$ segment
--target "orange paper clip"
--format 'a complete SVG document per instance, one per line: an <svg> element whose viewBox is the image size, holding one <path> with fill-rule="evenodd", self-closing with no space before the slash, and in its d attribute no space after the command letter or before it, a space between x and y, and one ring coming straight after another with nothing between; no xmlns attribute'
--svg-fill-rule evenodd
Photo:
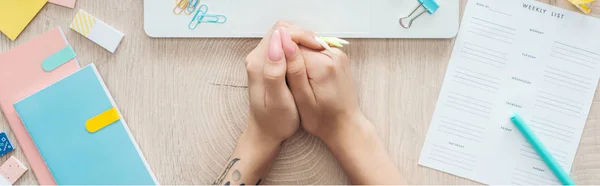
<svg viewBox="0 0 600 186"><path fill-rule="evenodd" d="M181 14L184 10L185 11L188 6L188 2L190 1L186 0L177 0L176 3L176 5L174 9L173 8L173 13L177 15Z"/></svg>

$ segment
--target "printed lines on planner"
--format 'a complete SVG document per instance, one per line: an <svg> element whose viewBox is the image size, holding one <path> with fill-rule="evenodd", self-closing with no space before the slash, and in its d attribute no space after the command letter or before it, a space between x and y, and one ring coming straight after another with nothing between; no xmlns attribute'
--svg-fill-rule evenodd
<svg viewBox="0 0 600 186"><path fill-rule="evenodd" d="M554 41L551 56L557 60L564 62L584 68L590 68L595 69L597 66L597 61L600 61L600 54L583 49L576 47L560 42Z"/></svg>
<svg viewBox="0 0 600 186"><path fill-rule="evenodd" d="M479 18L473 17L470 21L468 28L468 32L470 32L478 36L500 43L507 44L512 44L515 38L516 29L511 27Z"/></svg>
<svg viewBox="0 0 600 186"><path fill-rule="evenodd" d="M548 112L553 114L557 114L573 118L574 119L580 117L584 111L583 108L583 104L577 101L552 94L542 91L538 90L535 100L534 105L535 106ZM564 126L564 125L556 123L558 125ZM571 136L564 136L567 137L573 137Z"/></svg>
<svg viewBox="0 0 600 186"><path fill-rule="evenodd" d="M512 175L511 179L511 183L517 185L560 185L560 183L550 172L550 176L545 176L533 173L530 171L525 170L520 168L516 168Z"/></svg>
<svg viewBox="0 0 600 186"><path fill-rule="evenodd" d="M484 7L490 11L490 12L499 14L500 15L510 17L514 15L511 14L498 9L496 9L493 7Z"/></svg>
<svg viewBox="0 0 600 186"><path fill-rule="evenodd" d="M530 121L530 125L536 130L536 134L539 134L541 138L543 137L547 137L567 143L571 143L573 138L575 137L575 129L574 127L562 124L539 117L534 116Z"/></svg>
<svg viewBox="0 0 600 186"><path fill-rule="evenodd" d="M453 81L462 85L468 86L468 87L480 90L490 93L496 93L500 86L500 79L496 77L458 67L456 73L452 75ZM473 105L485 108L483 113L486 113L486 115L489 115L489 107L485 106L481 106L481 104L490 104L489 102L475 99L473 98L475 102L481 102L478 104ZM477 114L481 115L482 113ZM481 108L478 110L482 110Z"/></svg>
<svg viewBox="0 0 600 186"><path fill-rule="evenodd" d="M461 51L463 57L469 61L479 63L498 68L502 68L506 65L508 54L500 51L479 45L473 44L468 42L464 42L464 45Z"/></svg>
<svg viewBox="0 0 600 186"><path fill-rule="evenodd" d="M565 68L561 68L551 65L547 65L545 69L543 74L544 82L557 87L557 88L569 90L579 93L584 93L590 91L590 87L593 87L594 81L591 79L569 71Z"/></svg>
<svg viewBox="0 0 600 186"><path fill-rule="evenodd" d="M485 133L485 128L469 121L465 121L451 118L450 117L442 116L440 120L441 124L438 126L438 130L441 132L473 142L477 143L481 143L481 140L483 140ZM451 98L453 96L448 96Z"/></svg>
<svg viewBox="0 0 600 186"><path fill-rule="evenodd" d="M529 143L525 142L520 147L520 155L524 157L525 157L539 161L540 164L544 164L543 160L541 159L540 158L538 154L532 147ZM562 167L565 167L567 160L566 153L557 149L551 148L548 149Z"/></svg>
<svg viewBox="0 0 600 186"><path fill-rule="evenodd" d="M475 167L477 162L477 158L475 156L450 148L434 144L432 150L432 152L428 155L428 159L436 161L436 162L461 169L472 172ZM451 145L457 145L456 143Z"/></svg>
<svg viewBox="0 0 600 186"><path fill-rule="evenodd" d="M517 185L559 185L560 183L552 173L547 170L545 164L536 151L532 147L529 143L525 142L520 146L519 152L522 157L533 160L538 164L521 164L514 168L512 174L511 183ZM565 168L567 163L567 153L563 151L559 150L555 148L550 148L548 149L561 167Z"/></svg>

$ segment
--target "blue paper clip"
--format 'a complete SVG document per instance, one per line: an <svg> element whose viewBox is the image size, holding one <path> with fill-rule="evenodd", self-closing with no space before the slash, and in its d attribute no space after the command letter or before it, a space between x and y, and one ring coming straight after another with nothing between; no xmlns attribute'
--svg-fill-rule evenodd
<svg viewBox="0 0 600 186"><path fill-rule="evenodd" d="M188 5L188 7L186 9L186 14L189 15L195 11L197 7L196 5L197 5L199 0L189 0Z"/></svg>
<svg viewBox="0 0 600 186"><path fill-rule="evenodd" d="M418 6L407 16L399 19L399 22L402 27L407 29L411 27L413 21L422 15L426 12L429 12L427 13L431 14L435 13L440 6L439 5L435 0L418 0L419 4L419 6ZM415 17L409 20L408 25L405 25L403 20L408 18L412 17L415 12L422 7L425 9L422 12L418 13L419 14Z"/></svg>
<svg viewBox="0 0 600 186"><path fill-rule="evenodd" d="M196 13L192 19L188 26L190 28L188 29L194 30L201 22L204 18L206 15L208 11L208 6L204 4L203 3L196 11ZM194 23L195 23L193 26L191 25Z"/></svg>
<svg viewBox="0 0 600 186"><path fill-rule="evenodd" d="M201 21L204 23L211 23L224 24L227 20L227 19L225 15L217 14L208 14L206 15L205 15L203 20ZM210 18L212 19L207 19Z"/></svg>
<svg viewBox="0 0 600 186"><path fill-rule="evenodd" d="M211 23L224 24L227 20L226 16L225 15L217 14L207 14L208 10L208 6L204 4L200 6L197 8L196 13L189 24L188 27L192 30L196 29L199 24L202 23Z"/></svg>

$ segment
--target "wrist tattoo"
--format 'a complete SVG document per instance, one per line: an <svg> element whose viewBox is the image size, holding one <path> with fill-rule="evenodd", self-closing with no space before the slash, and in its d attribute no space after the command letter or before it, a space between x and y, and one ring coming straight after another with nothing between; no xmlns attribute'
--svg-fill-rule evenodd
<svg viewBox="0 0 600 186"><path fill-rule="evenodd" d="M260 184L262 180L262 178L260 178L255 185L260 185Z"/></svg>
<svg viewBox="0 0 600 186"><path fill-rule="evenodd" d="M239 181L241 177L241 174L239 170L234 170L234 172L232 174L232 179L235 181Z"/></svg>
<svg viewBox="0 0 600 186"><path fill-rule="evenodd" d="M259 185L261 182L262 178L259 178L259 179L255 185ZM240 186L245 186L246 184L245 183L241 183Z"/></svg>
<svg viewBox="0 0 600 186"><path fill-rule="evenodd" d="M213 185L221 185L232 167L240 160L239 158L235 158L231 160L226 168L223 172L218 178L214 183L213 181ZM229 185L230 182L229 181L225 184L228 185ZM241 175L240 176L241 178Z"/></svg>
<svg viewBox="0 0 600 186"><path fill-rule="evenodd" d="M235 158L231 160L223 172L213 184L214 185L221 185L229 173L229 172L234 165L242 159L237 158ZM237 181L241 180L242 176L241 171L240 171L237 169L236 169L232 172L231 179L232 177L233 181ZM262 183L262 178L259 178L259 179L255 185L260 185L261 181ZM223 183L228 186L231 185L231 181L226 181L228 182ZM241 183L240 186L244 186L246 185L245 183Z"/></svg>

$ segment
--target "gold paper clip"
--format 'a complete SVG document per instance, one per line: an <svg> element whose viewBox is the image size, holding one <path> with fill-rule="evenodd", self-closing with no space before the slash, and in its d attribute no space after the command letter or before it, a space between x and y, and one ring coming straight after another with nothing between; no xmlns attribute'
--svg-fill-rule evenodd
<svg viewBox="0 0 600 186"><path fill-rule="evenodd" d="M177 15L181 14L184 10L185 11L188 6L188 2L190 1L186 0L177 0L176 3L176 5L174 9L173 8L173 13Z"/></svg>
<svg viewBox="0 0 600 186"><path fill-rule="evenodd" d="M586 14L590 14L592 9L592 3L596 0L568 0L569 2L575 6L580 10Z"/></svg>
<svg viewBox="0 0 600 186"><path fill-rule="evenodd" d="M413 21L422 15L426 12L429 12L427 13L432 14L440 7L438 3L433 0L418 0L419 4L408 16L400 18L399 21L399 22L402 27L407 29L411 27ZM421 7L425 9L421 12L415 17L409 20L408 25L404 24L404 20L409 18L412 17L415 12Z"/></svg>

